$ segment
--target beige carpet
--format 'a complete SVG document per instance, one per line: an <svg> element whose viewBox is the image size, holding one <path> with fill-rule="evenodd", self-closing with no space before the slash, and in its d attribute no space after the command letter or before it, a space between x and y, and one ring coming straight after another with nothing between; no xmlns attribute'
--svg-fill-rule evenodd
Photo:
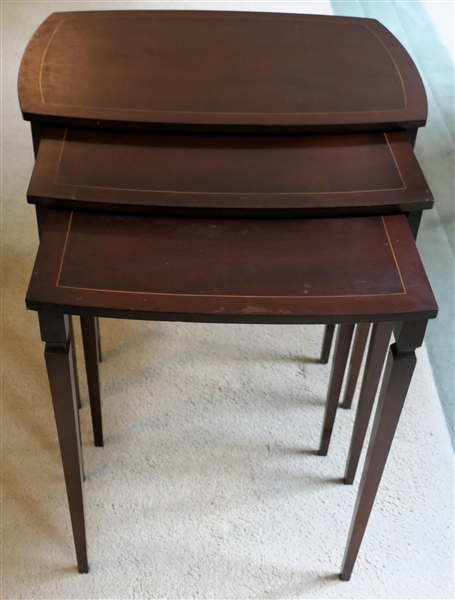
<svg viewBox="0 0 455 600"><path fill-rule="evenodd" d="M102 450L93 447L85 388L81 414L86 475L86 506L91 572L86 576L77 574L56 434L35 314L25 311L24 298L37 244L33 209L25 204L25 192L33 161L29 128L21 119L15 90L18 65L25 43L39 22L53 10L138 7L139 3L33 2L2 3L2 99L3 327L2 350L2 599L176 598L453 598L453 456L425 348L419 352L419 363L352 580L340 583L338 576L357 487L341 484L354 411L339 411L329 457L316 456L329 368L318 364L322 327L195 325L101 321L105 360L101 370L106 446ZM242 8L277 10L279 3L243 3ZM308 11L312 4L284 2L283 9ZM318 12L329 12L327 3L317 3ZM201 2L184 4L188 8L210 6ZM165 3L144 3L149 7L164 7Z"/></svg>

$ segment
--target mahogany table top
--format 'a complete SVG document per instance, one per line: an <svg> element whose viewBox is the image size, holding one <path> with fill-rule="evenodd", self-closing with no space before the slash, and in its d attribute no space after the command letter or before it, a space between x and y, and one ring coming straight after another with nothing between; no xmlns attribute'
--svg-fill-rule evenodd
<svg viewBox="0 0 455 600"><path fill-rule="evenodd" d="M166 135L80 129L49 128L44 130L28 192L28 201L42 206L90 210L151 213L172 216L259 216L278 217L371 213L405 212L432 208L433 200L405 132L349 134L342 135L306 136Z"/></svg>
<svg viewBox="0 0 455 600"><path fill-rule="evenodd" d="M50 210L44 228L26 300L28 308L35 310L50 310L71 314L141 319L229 322L311 323L423 320L436 316L437 307L405 217L401 215L331 219L224 219L160 218Z"/></svg>
<svg viewBox="0 0 455 600"><path fill-rule="evenodd" d="M426 96L418 71L406 51L392 34L376 20L360 18L290 14L190 11L151 11L107 11L54 13L46 19L33 36L24 54L19 75L19 97L24 119L58 124L152 129L234 130L244 132L250 130L316 132L411 128L424 125L427 114Z"/></svg>

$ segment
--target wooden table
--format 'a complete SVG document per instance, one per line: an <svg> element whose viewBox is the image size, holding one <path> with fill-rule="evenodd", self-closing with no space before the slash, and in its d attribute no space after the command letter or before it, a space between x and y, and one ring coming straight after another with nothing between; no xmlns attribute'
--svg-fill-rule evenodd
<svg viewBox="0 0 455 600"><path fill-rule="evenodd" d="M364 214L417 213L433 207L433 199L405 132L294 136L163 134L47 127L43 129L43 136L27 194L28 201L42 209L61 208L169 216L200 216L277 218L290 217L296 218L345 216Z"/></svg>
<svg viewBox="0 0 455 600"><path fill-rule="evenodd" d="M431 207L432 199L411 151L419 127L425 124L427 109L425 91L414 64L402 46L380 23L369 19L259 13L167 11L90 12L54 13L40 26L25 51L19 75L19 98L24 118L31 121L35 153L40 152L28 198L36 205L39 230L44 231L49 205L74 208L83 201L85 208L170 215L292 217L379 214L404 211L415 236L423 209ZM182 188L138 188L143 163L130 160L128 174L115 171L98 157L102 148L121 161L121 149L128 146L131 157L139 145L144 156L160 156L173 176L172 165L178 165ZM110 177L111 185L96 185L96 174L86 170L75 174L71 169L90 164L76 158L82 147L97 154L102 178ZM362 147L368 150L358 163L371 179L355 181L353 166ZM209 151L213 177L202 171L198 154ZM235 148L235 179L221 175ZM314 171L304 158L317 155L321 150L323 159ZM329 180L320 167L336 155ZM182 168L181 154L196 164L196 171ZM55 177L49 170L55 163L55 148L60 149ZM201 181L218 185L202 194ZM390 178L371 180L374 170ZM342 154L345 158L337 171L336 163ZM303 178L301 163L309 165ZM156 178L166 173L156 169ZM279 189L264 188L279 183Z"/></svg>
<svg viewBox="0 0 455 600"><path fill-rule="evenodd" d="M413 145L419 127L425 124L427 113L426 95L419 73L406 51L384 26L372 19L294 14L192 11L83 11L51 14L37 30L24 53L19 74L19 99L24 118L31 122L35 154L41 141L43 123L72 127L107 128L165 132L295 134L405 130ZM321 361L326 362L334 328L328 328ZM412 211L409 215L411 227L417 233L422 211ZM38 229L42 228L45 211L37 204Z"/></svg>
<svg viewBox="0 0 455 600"><path fill-rule="evenodd" d="M413 131L425 124L427 112L426 96L419 74L407 52L385 27L371 19L289 14L191 11L58 12L48 17L33 36L24 54L19 75L19 98L24 118L34 123L49 123L77 127L178 131L316 133L402 129Z"/></svg>
<svg viewBox="0 0 455 600"><path fill-rule="evenodd" d="M384 26L372 19L292 14L192 11L57 12L48 17L33 36L24 54L19 75L19 99L24 118L31 121L35 154L41 141L43 124L57 124L72 127L107 128L162 132L294 134L405 130L413 145L419 127L425 124L427 113L426 95L419 73L406 51ZM327 361L334 329L328 327L321 359ZM421 210L408 213L412 230L416 233L420 222ZM42 228L45 211L37 204L38 228Z"/></svg>
<svg viewBox="0 0 455 600"><path fill-rule="evenodd" d="M374 322L373 345L389 339L392 322L396 324L396 342L390 350L367 457L340 577L350 579L416 362L415 349L422 344L427 320L436 316L437 307L404 216L315 219L230 219L159 218L49 210L26 299L27 307L38 311L64 469L79 571L87 573L88 567L82 486L81 446L75 398L67 315L80 315L82 319L98 317L224 323L264 323L287 324L344 323ZM319 451L323 454L331 434L337 403L329 402L326 407Z"/></svg>

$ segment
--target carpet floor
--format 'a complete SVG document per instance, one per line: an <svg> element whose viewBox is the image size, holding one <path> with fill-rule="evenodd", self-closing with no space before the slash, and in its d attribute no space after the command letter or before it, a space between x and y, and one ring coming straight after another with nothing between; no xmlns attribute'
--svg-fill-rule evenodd
<svg viewBox="0 0 455 600"><path fill-rule="evenodd" d="M106 444L102 450L93 446L86 392L81 415L86 475L86 507L91 573L77 574L60 460L34 314L24 314L18 298L21 315L8 335L7 369L9 386L4 396L3 528L3 598L451 598L453 593L453 501L452 452L425 349L420 350L417 370L351 582L337 580L357 489L341 482L355 412L340 409L328 457L316 455L330 367L317 363L322 327L297 327L143 323L127 321L101 321L105 361L101 371Z"/></svg>

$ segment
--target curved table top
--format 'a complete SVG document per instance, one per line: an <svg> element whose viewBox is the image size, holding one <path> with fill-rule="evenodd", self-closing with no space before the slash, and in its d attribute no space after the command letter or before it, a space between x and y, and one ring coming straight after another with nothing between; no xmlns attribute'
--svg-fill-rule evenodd
<svg viewBox="0 0 455 600"><path fill-rule="evenodd" d="M46 221L26 300L28 309L121 318L219 322L328 323L421 320L437 316L437 306L404 215L331 219L198 219L160 218L51 210Z"/></svg>
<svg viewBox="0 0 455 600"><path fill-rule="evenodd" d="M427 114L426 95L419 73L406 51L392 34L376 20L360 18L269 13L186 11L84 11L51 14L31 38L23 57L18 81L20 105L25 119L68 125L151 129L198 130L321 132L413 128L424 125Z"/></svg>
<svg viewBox="0 0 455 600"><path fill-rule="evenodd" d="M48 207L155 214L171 216L208 216L303 217L419 211L433 207L433 198L408 140L406 132L374 133L358 133L339 135L274 136L258 135L176 135L122 131L97 131L93 129L45 127L27 195L29 202Z"/></svg>

